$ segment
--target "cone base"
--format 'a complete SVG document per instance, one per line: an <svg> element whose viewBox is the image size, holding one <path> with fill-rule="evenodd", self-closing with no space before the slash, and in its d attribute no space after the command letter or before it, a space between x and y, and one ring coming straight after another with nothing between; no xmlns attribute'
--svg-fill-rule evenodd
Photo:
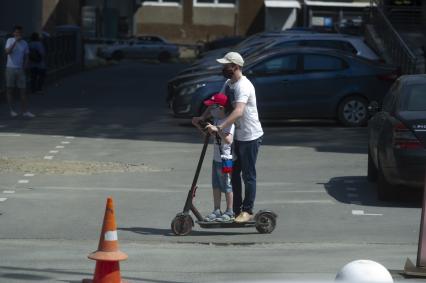
<svg viewBox="0 0 426 283"><path fill-rule="evenodd" d="M87 257L90 259L100 261L122 261L127 259L128 257L128 255L123 252L119 251L111 252L97 251L92 253Z"/></svg>
<svg viewBox="0 0 426 283"><path fill-rule="evenodd" d="M407 258L406 263L404 269L404 274L408 275L409 276L421 278L425 278L426 276L426 268L418 267L417 266L413 264L411 260Z"/></svg>

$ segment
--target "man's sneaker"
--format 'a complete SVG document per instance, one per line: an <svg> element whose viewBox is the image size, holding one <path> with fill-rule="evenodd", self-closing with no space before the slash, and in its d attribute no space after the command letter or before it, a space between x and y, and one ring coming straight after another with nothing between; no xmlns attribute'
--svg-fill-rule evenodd
<svg viewBox="0 0 426 283"><path fill-rule="evenodd" d="M209 222L214 221L219 218L220 218L222 214L220 210L218 209L215 210L204 218L204 222L205 221Z"/></svg>
<svg viewBox="0 0 426 283"><path fill-rule="evenodd" d="M248 213L244 211L240 213L235 220L235 222L240 223L248 222L249 221L253 219L253 215Z"/></svg>
<svg viewBox="0 0 426 283"><path fill-rule="evenodd" d="M226 211L222 216L216 219L216 221L221 222L233 222L235 220L235 216L233 212Z"/></svg>
<svg viewBox="0 0 426 283"><path fill-rule="evenodd" d="M17 117L18 115L18 113L14 112L16 111L10 110L10 116L13 117Z"/></svg>
<svg viewBox="0 0 426 283"><path fill-rule="evenodd" d="M36 116L30 112L28 111L24 113L23 112L22 116L28 118L35 118Z"/></svg>

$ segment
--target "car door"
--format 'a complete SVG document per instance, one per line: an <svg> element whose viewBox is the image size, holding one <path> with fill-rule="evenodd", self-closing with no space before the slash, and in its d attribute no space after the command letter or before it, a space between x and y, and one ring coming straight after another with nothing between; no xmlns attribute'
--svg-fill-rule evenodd
<svg viewBox="0 0 426 283"><path fill-rule="evenodd" d="M285 54L272 57L270 57L250 68L247 72L249 78L255 87L257 102L260 114L263 117L288 117L287 113L289 112L287 101L287 94L292 91L294 78L298 75L300 63L299 56L296 54Z"/></svg>
<svg viewBox="0 0 426 283"><path fill-rule="evenodd" d="M288 105L292 112L292 116L299 117L311 117L315 118L324 117L334 117L336 109L337 102L350 81L349 77L350 73L348 71L349 65L342 58L332 55L320 53L305 53L302 57L302 74L297 77L293 84L293 90L288 95Z"/></svg>

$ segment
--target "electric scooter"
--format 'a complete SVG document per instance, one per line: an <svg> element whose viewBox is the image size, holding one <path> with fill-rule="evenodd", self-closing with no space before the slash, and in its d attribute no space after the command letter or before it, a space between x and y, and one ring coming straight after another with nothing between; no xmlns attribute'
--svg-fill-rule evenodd
<svg viewBox="0 0 426 283"><path fill-rule="evenodd" d="M263 234L270 233L275 229L277 216L272 210L261 210L255 214L254 219L247 222L238 223L240 222L228 222L206 221L205 220L193 204L193 200L195 197L197 189L197 183L211 135L207 132L206 132L203 146L191 187L188 193L183 212L177 214L173 220L172 219L171 228L172 232L176 235L183 236L187 235L191 232L194 225L194 221L189 212L191 211L197 220L196 223L202 228L246 228L255 227L258 232ZM203 129L207 124L200 124Z"/></svg>

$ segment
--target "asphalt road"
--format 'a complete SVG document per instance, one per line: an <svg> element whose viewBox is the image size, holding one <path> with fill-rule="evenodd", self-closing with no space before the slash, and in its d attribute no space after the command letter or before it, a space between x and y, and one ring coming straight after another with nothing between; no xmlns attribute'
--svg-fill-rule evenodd
<svg viewBox="0 0 426 283"><path fill-rule="evenodd" d="M169 222L182 210L202 146L202 138L186 119L174 119L165 104L166 81L184 66L179 64L155 64L128 61L111 67L82 72L62 80L48 88L45 96L30 96L31 108L38 117L32 120L8 118L6 105L0 106L0 282L78 282L93 275L94 263L86 258L97 247L106 198L110 195L114 198L121 250L129 254L129 260L120 264L123 277L133 282L205 282L279 280L332 280L343 265L355 259L369 259L378 261L387 267L398 281L407 280L400 273L407 257L416 258L421 206L419 192L403 191L398 202L390 203L377 201L374 186L366 181L366 128L342 128L333 121L264 121L265 138L259 154L257 209L272 208L279 216L276 230L270 235L258 234L255 229L205 230L195 226L191 235L184 237L172 236ZM212 152L210 147L201 175L195 204L204 215L211 211L210 166Z"/></svg>

